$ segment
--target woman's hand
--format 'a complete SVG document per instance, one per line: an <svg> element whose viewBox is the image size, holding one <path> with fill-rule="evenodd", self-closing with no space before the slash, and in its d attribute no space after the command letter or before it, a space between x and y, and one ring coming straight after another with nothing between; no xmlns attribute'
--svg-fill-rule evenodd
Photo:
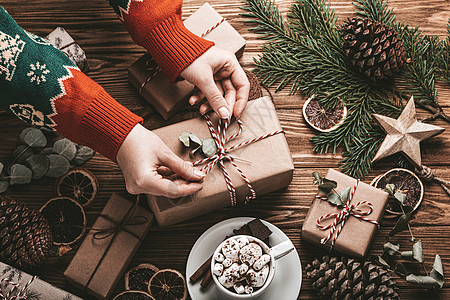
<svg viewBox="0 0 450 300"><path fill-rule="evenodd" d="M204 174L198 169L193 167L191 163L183 160L173 153L163 142L157 135L138 124L132 130L128 135L119 150L116 158L125 178L126 187L129 193L134 194L146 193L158 196L163 196L174 198L186 196L194 193L202 189L202 181Z"/></svg>
<svg viewBox="0 0 450 300"><path fill-rule="evenodd" d="M196 86L199 90L190 98L189 103L193 105L199 103L206 97L208 102L203 103L200 107L200 113L203 114L212 109L223 119L227 119L233 114L237 119L245 108L248 98L250 85L247 77L237 60L234 54L225 51L213 46L190 65L181 73L181 76Z"/></svg>

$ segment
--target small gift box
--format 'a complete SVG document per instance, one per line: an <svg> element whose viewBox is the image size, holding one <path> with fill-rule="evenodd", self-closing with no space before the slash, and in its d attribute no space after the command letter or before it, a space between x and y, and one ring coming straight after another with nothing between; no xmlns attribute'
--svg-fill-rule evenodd
<svg viewBox="0 0 450 300"><path fill-rule="evenodd" d="M62 299L79 300L83 299L58 288L38 278L4 263L0 262L0 299L13 299L60 300Z"/></svg>
<svg viewBox="0 0 450 300"><path fill-rule="evenodd" d="M166 119L170 118L176 112L187 103L188 98L192 93L195 86L185 80L173 84L163 72L155 72L156 67L152 61L151 56L147 54L140 58L129 68L128 73L130 83L138 89L140 94ZM206 3L184 21L186 28L197 35L214 42L217 47L235 53L237 57L241 56L244 50L245 45L245 41L231 25L207 3Z"/></svg>
<svg viewBox="0 0 450 300"><path fill-rule="evenodd" d="M266 96L249 102L240 119L242 126L242 131L239 130L240 124L235 121L224 131L222 126L220 133L217 130L219 121L215 114L207 115L209 121L202 116L158 129L153 131L179 156L183 159L195 162L207 172L204 181L202 190L188 197L173 199L148 195L149 204L159 225L166 226L217 210L254 197L253 192L258 196L286 187L291 182L294 168L288 145L275 111L272 101ZM208 159L196 152L195 157L191 158L189 153L192 149L186 148L179 139L181 132L190 131L202 139L212 138L212 129L221 141L228 139L226 143L220 143L219 151ZM199 163L203 159L205 163ZM226 157L231 158L230 162Z"/></svg>
<svg viewBox="0 0 450 300"><path fill-rule="evenodd" d="M347 199L341 199L345 204L340 206L336 206L329 203L328 199L320 196L315 197L304 221L302 228L302 238L323 248L331 250L332 248L337 251L351 256L360 257L366 256L370 245L384 213L388 198L388 193L373 187L330 168L325 178L337 182L336 192L340 193L349 186L350 190Z"/></svg>
<svg viewBox="0 0 450 300"><path fill-rule="evenodd" d="M64 53L78 66L81 71L85 73L89 71L89 67L85 53L83 50L66 31L63 27L58 27L45 37L52 44L58 49Z"/></svg>
<svg viewBox="0 0 450 300"><path fill-rule="evenodd" d="M153 222L153 214L137 205L123 198L116 194L113 194L78 250L73 259L64 273L71 283L99 299L109 299L114 288L132 259Z"/></svg>

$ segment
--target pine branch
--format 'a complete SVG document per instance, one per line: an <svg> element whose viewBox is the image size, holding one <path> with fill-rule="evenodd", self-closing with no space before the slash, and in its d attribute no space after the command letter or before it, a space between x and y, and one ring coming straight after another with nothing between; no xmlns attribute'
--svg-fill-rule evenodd
<svg viewBox="0 0 450 300"><path fill-rule="evenodd" d="M360 10L355 10L356 13L362 17L365 18L371 19L390 26L393 24L395 17L392 13L393 9L388 9L387 7L388 1L380 0L357 0L352 4Z"/></svg>
<svg viewBox="0 0 450 300"><path fill-rule="evenodd" d="M439 79L444 81L450 84L450 17L449 19L446 26L447 26L447 37L445 40L441 41L442 53L443 54L438 57L438 71Z"/></svg>

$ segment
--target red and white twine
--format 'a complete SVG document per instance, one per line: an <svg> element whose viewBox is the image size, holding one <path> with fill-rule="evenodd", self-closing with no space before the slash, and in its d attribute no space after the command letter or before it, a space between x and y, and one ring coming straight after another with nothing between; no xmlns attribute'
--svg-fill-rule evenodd
<svg viewBox="0 0 450 300"><path fill-rule="evenodd" d="M333 235L336 232L331 244L331 250L334 246L336 241L344 226L346 220L351 216L353 216L367 222L369 222L379 227L380 226L378 222L374 220L364 217L371 214L373 210L373 204L368 201L362 200L355 204L350 204L360 180L358 179L357 181L350 191L349 196L345 205L342 211L338 213L329 213L322 216L318 218L316 222L318 227L322 230L330 229L329 233L326 237L321 239L321 244L325 244ZM322 225L321 222L329 218L334 218L333 222L328 225ZM369 207L369 211L364 211L359 208L360 205L366 205ZM317 198L323 199L322 197L316 195L316 199Z"/></svg>
<svg viewBox="0 0 450 300"><path fill-rule="evenodd" d="M236 205L237 200L236 196L236 192L228 172L225 167L224 161L229 161L232 166L237 170L241 177L245 182L250 191L251 195L246 196L245 204L256 198L256 193L250 181L241 168L234 162L232 157L227 153L230 151L250 144L266 138L280 133L284 133L284 130L277 130L226 148L225 144L231 140L237 137L242 133L244 126L240 120L236 120L239 126L238 132L226 138L226 132L230 122L230 119L224 120L220 119L217 130L215 129L209 115L204 115L208 127L212 137L215 142L218 149L217 153L210 157L196 161L193 165L200 165L206 163L208 163L200 169L206 174L209 173L216 164L219 164L223 172L224 177L230 196L232 206Z"/></svg>
<svg viewBox="0 0 450 300"><path fill-rule="evenodd" d="M31 284L37 277L38 276L33 276L19 291L19 287L21 285L13 281L8 278L2 278L0 282L1 285L0 290L0 299L3 300L16 300L21 299L26 300L28 299L25 293L27 289ZM12 287L6 295L5 296L2 292L3 284L6 283L6 285L11 285Z"/></svg>
<svg viewBox="0 0 450 300"><path fill-rule="evenodd" d="M139 93L142 94L143 89L145 85L155 77L161 70L161 68L157 65L156 64L153 58L151 57L147 62L147 68L151 73L151 74L141 85L139 89ZM200 35L200 37L204 37L205 36L209 33L216 28L226 20L227 19L223 18L211 27L206 30L205 32Z"/></svg>

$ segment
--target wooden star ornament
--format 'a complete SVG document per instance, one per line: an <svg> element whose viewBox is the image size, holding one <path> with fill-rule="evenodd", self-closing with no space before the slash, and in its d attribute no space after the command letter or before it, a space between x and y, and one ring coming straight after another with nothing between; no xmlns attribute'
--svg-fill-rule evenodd
<svg viewBox="0 0 450 300"><path fill-rule="evenodd" d="M445 129L440 127L424 123L417 121L414 100L412 96L406 106L397 120L389 117L377 114L373 115L387 135L375 156L372 162L379 160L399 152L403 152L410 161L418 167L421 166L421 159L420 142L423 140L442 133Z"/></svg>

